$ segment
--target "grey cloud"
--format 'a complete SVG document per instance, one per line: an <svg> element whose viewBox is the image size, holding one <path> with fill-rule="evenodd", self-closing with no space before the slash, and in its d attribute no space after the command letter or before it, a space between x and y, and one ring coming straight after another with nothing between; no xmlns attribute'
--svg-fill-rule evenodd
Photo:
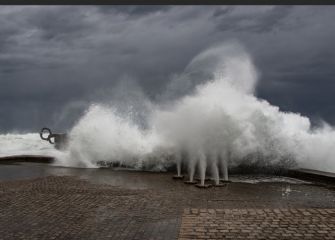
<svg viewBox="0 0 335 240"><path fill-rule="evenodd" d="M32 27L39 31L41 40L50 41L68 41L70 44L70 41L75 41L84 36L96 26L87 21L85 21L87 17L85 12L78 11L76 7L70 6L72 7L63 7L56 10L51 8L47 8L42 11L38 14L30 16L27 20L27 23Z"/></svg>
<svg viewBox="0 0 335 240"><path fill-rule="evenodd" d="M286 110L300 112L309 116L322 118L335 124L335 117L332 98L334 94L335 52L333 45L335 34L332 23L335 16L335 8L331 6L323 7L298 6L292 7L280 6L109 6L5 6L0 9L0 132L21 131L34 131L38 128L46 125L62 131L69 129L92 102L114 100L132 94L129 86L116 90L125 79L132 79L133 85L143 90L143 95L154 101L162 101L169 85L176 75L181 73L193 57L203 50L211 46L228 40L235 39L245 46L252 56L257 67L262 74L257 91L257 95ZM192 89L199 80L199 76L193 76L184 83L184 89L174 90L173 97L177 97Z"/></svg>
<svg viewBox="0 0 335 240"><path fill-rule="evenodd" d="M235 7L233 6L224 6L220 7L213 12L213 14L212 14L214 18L219 18L219 19L230 13L234 10Z"/></svg>
<svg viewBox="0 0 335 240"><path fill-rule="evenodd" d="M137 6L133 5L120 5L118 6L103 6L99 7L99 11L106 14L113 14L118 13L125 14L131 17L132 16L137 17L141 15L152 14L152 13L168 11L171 7L172 6L154 5L142 5Z"/></svg>
<svg viewBox="0 0 335 240"><path fill-rule="evenodd" d="M272 30L277 27L280 27L281 20L288 16L292 9L292 6L277 6L263 12L251 14L247 12L234 14L234 9L237 8L230 7L216 10L213 14L213 17L217 23L220 30L225 31L248 31L258 33L267 32Z"/></svg>

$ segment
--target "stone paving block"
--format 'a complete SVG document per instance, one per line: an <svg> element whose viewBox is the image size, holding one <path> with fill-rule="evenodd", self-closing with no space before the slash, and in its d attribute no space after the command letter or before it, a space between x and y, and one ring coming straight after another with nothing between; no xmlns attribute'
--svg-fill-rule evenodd
<svg viewBox="0 0 335 240"><path fill-rule="evenodd" d="M311 185L291 185L292 196L281 197L281 189L285 189L286 183L267 183L261 184L229 183L226 188L199 189L181 182L172 181L170 174L135 173L126 173L128 178L134 176L139 180L154 184L149 187L141 189L113 186L108 184L94 183L72 176L54 176L23 180L5 181L0 181L0 240L27 239L64 239L68 240L140 239L170 240L179 238L190 239L225 239L269 239L263 236L279 237L283 234L300 239L320 236L326 238L335 239L335 234L333 230L335 225L335 217L329 218L335 214L335 197L334 188L329 188ZM305 192L310 193L306 198Z"/></svg>
<svg viewBox="0 0 335 240"><path fill-rule="evenodd" d="M253 220L256 216L254 212L264 212L258 209L236 209L236 212L232 209L208 209L207 212L201 209L201 214L195 211L184 211L179 235L179 239L203 239L204 235L212 239L300 239L332 239L335 235L335 228L333 224L329 224L335 217L334 209L318 209L318 212L311 208L305 209L266 209L266 214L256 215L262 217L261 221L255 225ZM201 237L197 232L191 236L184 234L194 229L205 229L205 231L201 231ZM314 218L320 219L317 225L311 224ZM237 215L241 216L240 221L232 221ZM289 214L281 215L282 212L290 213ZM188 220L193 219L193 224ZM291 223L296 223L292 228ZM187 225L184 224L187 218ZM313 226L314 230L309 229ZM254 227L258 225L260 228Z"/></svg>

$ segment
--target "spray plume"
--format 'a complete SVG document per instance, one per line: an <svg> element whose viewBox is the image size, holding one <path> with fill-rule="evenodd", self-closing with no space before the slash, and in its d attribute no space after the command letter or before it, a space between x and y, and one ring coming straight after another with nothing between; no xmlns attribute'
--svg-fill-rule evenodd
<svg viewBox="0 0 335 240"><path fill-rule="evenodd" d="M58 164L67 166L96 167L98 162L105 161L139 169L163 170L172 165L177 165L179 175L183 166L187 170L191 181L197 172L200 176L203 183L206 172L211 174L218 182L222 174L225 178L227 164L232 167L244 164L260 164L270 167L282 166L286 167L299 166L335 172L335 164L332 158L335 154L335 130L329 125L316 129L312 129L309 119L298 114L287 112L281 112L278 107L270 105L267 101L255 98L254 92L257 82L257 72L250 57L242 47L235 43L230 43L211 48L201 53L192 60L181 75L173 79L168 89L180 89L188 82L201 78L193 90L186 95L163 104L150 103L150 108L146 115L146 128L136 123L136 119L132 118L132 114L120 114L116 106L109 104L96 104L91 106L70 133L71 140L68 151L58 158Z"/></svg>

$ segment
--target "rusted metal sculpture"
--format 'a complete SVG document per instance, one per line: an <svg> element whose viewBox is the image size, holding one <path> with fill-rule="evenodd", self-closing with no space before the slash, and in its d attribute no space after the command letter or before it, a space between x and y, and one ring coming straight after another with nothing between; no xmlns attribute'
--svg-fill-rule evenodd
<svg viewBox="0 0 335 240"><path fill-rule="evenodd" d="M49 128L43 127L40 132L40 136L42 140L45 140L52 144L54 144L56 149L61 150L67 149L66 148L68 143L68 137L66 133L52 133L52 132ZM47 135L47 136L44 135L48 134Z"/></svg>

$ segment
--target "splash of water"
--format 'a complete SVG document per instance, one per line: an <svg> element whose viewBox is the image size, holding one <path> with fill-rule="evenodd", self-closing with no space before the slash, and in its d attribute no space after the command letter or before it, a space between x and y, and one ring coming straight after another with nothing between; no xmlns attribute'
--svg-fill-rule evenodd
<svg viewBox="0 0 335 240"><path fill-rule="evenodd" d="M72 130L70 134L71 139L69 149L63 156L58 158L58 164L70 166L95 167L99 161L106 161L136 168L148 168L160 170L177 163L178 174L181 174L182 166L187 169L191 182L197 172L203 182L207 173L211 174L218 182L221 176L226 177L227 171L227 166L237 166L243 164L259 164L272 167L279 166L291 167L293 163L299 166L335 172L335 164L332 158L335 153L335 132L331 125L312 130L309 119L299 114L281 111L264 100L257 99L254 94L254 90L257 83L257 72L250 57L242 47L236 44L226 44L205 50L192 60L183 73L172 82L168 89L176 89L184 83L200 76L204 79L188 94L168 103L160 104L151 104L152 108L147 115L147 128L141 127L130 115L126 116L118 113L116 106L103 104L92 105Z"/></svg>
<svg viewBox="0 0 335 240"><path fill-rule="evenodd" d="M57 156L59 152L49 143L41 140L39 134L35 133L29 133L25 134L0 134L0 157L14 156L21 155L36 155Z"/></svg>

